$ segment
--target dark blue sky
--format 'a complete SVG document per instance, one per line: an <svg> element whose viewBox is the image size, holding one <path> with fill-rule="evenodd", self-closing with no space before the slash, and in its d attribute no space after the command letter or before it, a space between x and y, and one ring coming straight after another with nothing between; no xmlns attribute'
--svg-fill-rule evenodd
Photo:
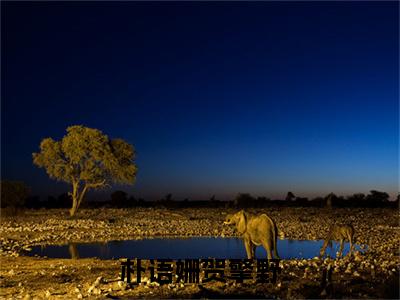
<svg viewBox="0 0 400 300"><path fill-rule="evenodd" d="M328 193L347 194L375 189L386 191L393 197L398 192L399 76L398 2L310 2L306 3L276 2L209 3L205 2L156 3L130 2L108 3L104 2L62 3L48 2L2 3L2 178L26 181L36 194L60 193L67 190L69 186L49 180L44 170L33 167L31 155L44 137L62 138L68 125L80 124L100 129L111 137L121 137L136 146L139 171L135 187L124 189L134 195L155 199L171 192L176 198L207 199L214 194L220 199L226 199L241 191L282 199L289 190L298 195L311 197Z"/></svg>

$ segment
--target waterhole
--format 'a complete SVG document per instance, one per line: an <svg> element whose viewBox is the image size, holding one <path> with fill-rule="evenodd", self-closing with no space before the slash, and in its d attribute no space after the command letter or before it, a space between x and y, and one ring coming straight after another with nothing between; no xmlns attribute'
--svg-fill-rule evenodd
<svg viewBox="0 0 400 300"><path fill-rule="evenodd" d="M237 238L227 238L197 237L195 238L157 238L136 240L114 241L98 243L70 243L66 245L56 246L35 246L26 254L30 256L38 256L52 258L91 258L93 257L101 259L136 258L147 259L161 259L165 258L174 259L207 258L246 258L246 253L242 239ZM323 243L323 240L293 240L286 239L282 240L278 240L278 253L281 259L286 259L301 258L308 259L319 255L319 251ZM326 254L333 258L336 257L336 252L339 251L339 243L333 242L331 247L326 248ZM256 248L256 258L266 258L266 252L262 246ZM343 256L347 254L349 250L349 244L345 243L343 252ZM356 245L355 249L360 251L360 246Z"/></svg>

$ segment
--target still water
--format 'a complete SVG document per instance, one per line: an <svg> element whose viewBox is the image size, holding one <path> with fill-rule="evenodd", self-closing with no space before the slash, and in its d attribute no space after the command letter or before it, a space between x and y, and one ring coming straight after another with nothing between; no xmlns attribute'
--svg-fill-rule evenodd
<svg viewBox="0 0 400 300"><path fill-rule="evenodd" d="M238 238L224 238L198 237L196 238L160 238L136 240L118 241L113 241L105 243L77 243L60 246L36 246L26 255L33 256L45 256L51 258L83 258L96 257L100 259L114 259L123 258L160 259L164 258L177 259L204 258L246 258L246 253L242 240ZM323 241L293 240L284 239L286 240L278 240L278 253L281 259L302 258L312 258L319 255L319 251L322 245ZM336 253L339 249L339 244L334 242L332 248L327 247L326 254L332 257L336 257ZM260 245L256 250L256 258L266 258L266 252ZM346 255L349 250L349 244L345 243L343 254ZM359 250L359 246L356 245L354 249Z"/></svg>

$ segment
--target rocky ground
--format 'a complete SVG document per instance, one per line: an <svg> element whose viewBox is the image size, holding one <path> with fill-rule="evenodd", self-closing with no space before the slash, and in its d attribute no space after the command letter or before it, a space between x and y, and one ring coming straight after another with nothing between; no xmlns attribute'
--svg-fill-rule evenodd
<svg viewBox="0 0 400 300"><path fill-rule="evenodd" d="M71 242L84 242L135 239L150 237L235 236L234 229L222 225L225 215L237 211L222 209L185 209L171 210L160 208L139 208L135 209L110 209L80 210L76 218L69 218L67 210L49 210L27 211L15 217L1 216L0 247L0 297L13 299L18 298L82 298L86 297L111 298L217 298L226 297L263 298L267 297L288 298L398 298L400 262L399 253L400 240L399 211L394 209L339 209L329 210L313 208L277 208L250 210L254 213L268 213L278 224L280 238L294 239L323 239L331 222L351 222L355 228L357 243L368 245L368 251L339 259L282 260L280 265L282 269L276 284L257 284L251 281L239 284L230 281L225 284L211 283L202 285L176 284L162 286L147 283L131 288L119 280L120 262L112 260L84 259L51 259L22 256L23 251L35 245L64 244ZM326 287L321 287L322 271L329 265L333 271L331 283Z"/></svg>

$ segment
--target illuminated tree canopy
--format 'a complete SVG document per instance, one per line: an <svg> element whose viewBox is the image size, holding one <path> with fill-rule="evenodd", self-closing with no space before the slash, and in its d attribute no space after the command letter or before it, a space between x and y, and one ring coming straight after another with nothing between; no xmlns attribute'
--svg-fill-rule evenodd
<svg viewBox="0 0 400 300"><path fill-rule="evenodd" d="M41 141L39 153L33 153L33 160L34 164L41 168L45 169L50 178L65 182L72 184L72 207L69 215L74 216L80 205L86 193L90 189L99 189L108 186L112 183L126 184L130 185L134 183L136 178L137 168L134 162L135 154L134 147L128 143L121 139L109 139L107 135L103 134L100 130L77 125L68 127L67 134L63 137L61 141L56 141L51 138L46 138Z"/></svg>

